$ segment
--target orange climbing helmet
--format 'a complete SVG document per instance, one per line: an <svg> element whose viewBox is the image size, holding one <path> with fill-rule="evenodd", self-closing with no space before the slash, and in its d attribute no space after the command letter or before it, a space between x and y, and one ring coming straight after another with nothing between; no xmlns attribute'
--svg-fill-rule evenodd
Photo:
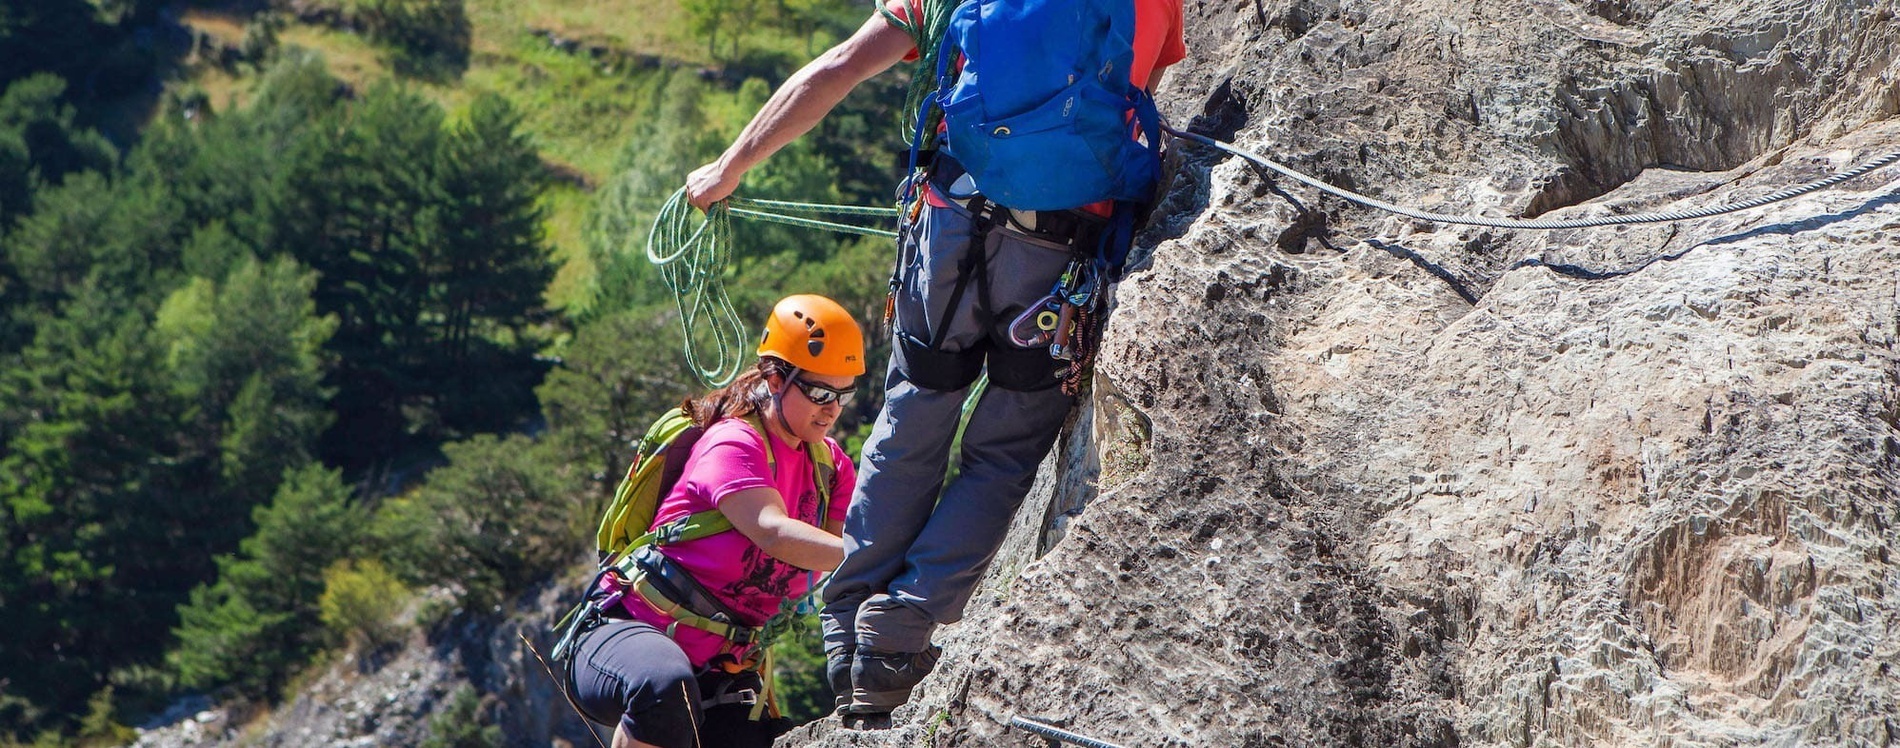
<svg viewBox="0 0 1900 748"><path fill-rule="evenodd" d="M843 307L831 299L819 295L801 294L786 297L778 302L767 320L757 352L760 357L769 356L787 361L799 369L827 376L862 376L865 372L863 336L858 324Z"/></svg>

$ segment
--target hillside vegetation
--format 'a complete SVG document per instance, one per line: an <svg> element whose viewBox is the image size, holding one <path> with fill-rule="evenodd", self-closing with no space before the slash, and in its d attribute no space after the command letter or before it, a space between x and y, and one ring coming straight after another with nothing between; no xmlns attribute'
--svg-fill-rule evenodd
<svg viewBox="0 0 1900 748"><path fill-rule="evenodd" d="M859 22L867 9L853 2L377 0L160 4L151 0L0 0L0 576L9 633L0 647L0 743L113 745L127 729L189 693L270 708L315 661L403 638L481 622L496 603L586 559L593 514L627 460L627 445L659 411L699 388L683 368L674 303L639 251L652 213L691 168L711 158L790 69ZM886 245L794 230L742 226L729 284L744 318L755 319L785 292L826 292L873 323L882 306ZM754 175L744 194L832 202L883 202L897 145L893 89L854 96L831 124ZM879 404L867 397L839 424L847 437Z"/></svg>

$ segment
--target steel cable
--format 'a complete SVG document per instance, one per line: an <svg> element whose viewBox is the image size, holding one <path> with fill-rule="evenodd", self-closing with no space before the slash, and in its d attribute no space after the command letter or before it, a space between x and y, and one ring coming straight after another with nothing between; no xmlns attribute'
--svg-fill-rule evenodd
<svg viewBox="0 0 1900 748"><path fill-rule="evenodd" d="M1510 229L1544 230L1677 221L1702 218L1745 210L1789 199L1837 184L1900 161L1900 150L1866 162L1854 168L1808 184L1786 189L1758 198L1701 209L1575 219L1501 219L1467 216L1453 216L1409 209L1327 184L1239 147L1197 134L1166 128L1173 135L1235 155L1312 187L1365 206L1420 220L1440 223Z"/></svg>
<svg viewBox="0 0 1900 748"><path fill-rule="evenodd" d="M1038 734L1052 741L1059 741L1092 748L1121 748L1121 746L1081 735L1058 728L1027 717L1015 716L1010 721L1011 727L1018 727Z"/></svg>

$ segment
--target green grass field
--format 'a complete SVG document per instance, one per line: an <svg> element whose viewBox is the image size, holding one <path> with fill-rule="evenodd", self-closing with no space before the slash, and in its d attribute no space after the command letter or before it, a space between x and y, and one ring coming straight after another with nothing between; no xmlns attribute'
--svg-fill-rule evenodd
<svg viewBox="0 0 1900 748"><path fill-rule="evenodd" d="M692 36L678 0L465 0L470 29L468 66L456 80L409 80L410 84L441 103L453 115L480 93L493 92L516 104L544 159L563 180L546 198L548 243L562 268L548 292L548 303L560 308L584 300L593 273L581 236L594 187L612 175L616 159L667 68L716 68L725 63L709 53L707 39ZM388 51L352 32L293 22L279 34L279 45L303 47L323 54L332 73L359 91L394 74ZM746 60L771 59L795 64L836 41L826 33L794 37L767 28L749 33L737 24L719 40L722 53L732 48L734 30L743 33L738 47ZM235 73L208 63L187 64L173 87L197 86L218 109L244 105L256 72L241 64ZM180 17L184 24L227 45L241 40L248 17L237 10L193 8ZM848 29L856 6L833 20Z"/></svg>

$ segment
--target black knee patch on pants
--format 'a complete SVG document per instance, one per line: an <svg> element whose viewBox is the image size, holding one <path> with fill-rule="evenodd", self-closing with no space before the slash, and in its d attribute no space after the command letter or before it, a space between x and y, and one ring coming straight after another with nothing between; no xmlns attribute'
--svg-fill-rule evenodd
<svg viewBox="0 0 1900 748"><path fill-rule="evenodd" d="M625 728L634 739L665 748L692 748L699 745L700 695L692 666L677 645L656 628L638 621L612 620L583 635L569 664L568 685L570 698L595 723Z"/></svg>
<svg viewBox="0 0 1900 748"><path fill-rule="evenodd" d="M926 344L900 332L894 336L893 356L899 369L910 382L921 388L942 391L956 391L967 387L981 375L985 351L981 348L956 352L935 351Z"/></svg>
<svg viewBox="0 0 1900 748"><path fill-rule="evenodd" d="M1005 390L1024 392L1041 391L1055 386L1059 383L1058 372L1066 363L1052 359L1047 348L1024 349L1006 346L995 346L989 351L988 362L990 384Z"/></svg>

